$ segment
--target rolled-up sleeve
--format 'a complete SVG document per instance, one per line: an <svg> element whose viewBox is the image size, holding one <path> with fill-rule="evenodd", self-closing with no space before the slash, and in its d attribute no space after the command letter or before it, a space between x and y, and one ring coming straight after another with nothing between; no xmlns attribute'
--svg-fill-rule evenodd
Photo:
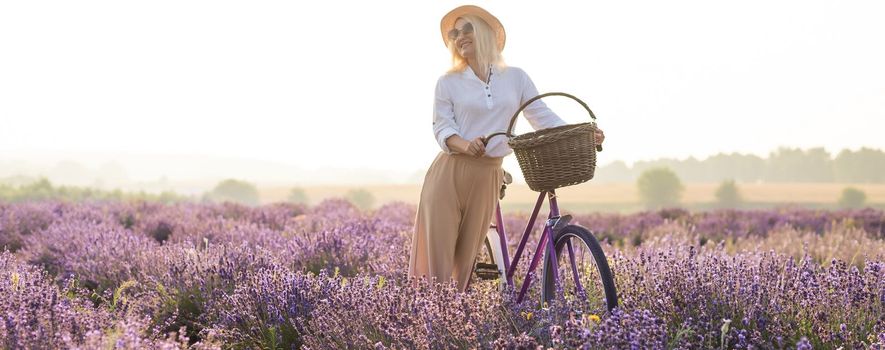
<svg viewBox="0 0 885 350"><path fill-rule="evenodd" d="M443 151L449 154L453 153L446 144L446 139L453 135L458 135L459 131L454 116L454 108L451 96L446 90L441 77L437 82L435 90L435 95L433 117L433 131L437 141Z"/></svg>
<svg viewBox="0 0 885 350"><path fill-rule="evenodd" d="M555 114L540 98L526 107L523 111L524 115L532 127L536 130L544 129L568 124ZM523 82L522 97L520 102L520 106L530 99L539 94L533 82L530 78L524 71L520 70L523 77Z"/></svg>

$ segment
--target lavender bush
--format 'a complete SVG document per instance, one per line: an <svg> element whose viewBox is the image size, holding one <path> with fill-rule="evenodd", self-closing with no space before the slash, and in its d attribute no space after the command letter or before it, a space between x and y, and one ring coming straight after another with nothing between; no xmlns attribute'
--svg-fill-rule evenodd
<svg viewBox="0 0 885 350"><path fill-rule="evenodd" d="M393 202L366 212L339 198L313 206L277 204L258 207L224 204L124 202L39 202L0 204L0 291L0 348L32 349L55 348L168 348L276 348L330 349L349 348L398 349L410 348L589 349L634 348L638 349L727 348L732 349L855 348L885 349L885 212L874 210L817 211L791 208L763 211L721 210L701 213L670 209L632 214L573 213L575 222L592 229L602 242L615 276L621 307L607 314L572 299L540 304L537 283L523 304L514 304L514 289L498 290L494 281L474 281L466 293L458 292L452 284L405 277L415 206ZM504 217L511 251L515 250L529 213L509 213ZM544 220L537 221L526 249L532 253ZM517 287L525 274L530 260L525 255L516 268Z"/></svg>

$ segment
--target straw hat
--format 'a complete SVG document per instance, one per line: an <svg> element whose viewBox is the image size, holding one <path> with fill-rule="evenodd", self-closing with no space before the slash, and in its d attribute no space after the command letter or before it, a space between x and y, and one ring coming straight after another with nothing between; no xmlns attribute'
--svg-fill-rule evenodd
<svg viewBox="0 0 885 350"><path fill-rule="evenodd" d="M447 35L450 30L454 28L454 24L458 18L467 15L474 15L484 20L492 29L496 33L497 45L499 51L503 50L506 37L504 29L502 25L498 19L487 11L477 6L471 5L465 5L456 8L447 13L442 19L440 25L441 33L443 41L447 46L448 40Z"/></svg>

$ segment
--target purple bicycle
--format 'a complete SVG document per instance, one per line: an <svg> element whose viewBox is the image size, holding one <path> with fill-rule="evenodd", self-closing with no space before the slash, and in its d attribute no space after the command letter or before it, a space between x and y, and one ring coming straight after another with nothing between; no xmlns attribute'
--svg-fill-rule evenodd
<svg viewBox="0 0 885 350"><path fill-rule="evenodd" d="M549 203L549 213L538 243L530 261L527 273L522 282L517 298L517 303L521 303L526 295L536 269L543 260L541 279L541 303L548 302L554 298L560 285L564 299L587 303L591 311L602 313L611 310L617 306L617 294L612 274L606 258L598 241L590 230L582 226L572 223L572 215L561 215L555 190L540 191L534 208L512 260L509 255L507 239L500 204L496 205L494 221L488 230L485 242L488 261L479 261L479 254L473 268L476 276L484 280L498 279L500 289L507 287L514 288L514 274L540 212L545 196ZM595 120L592 111L581 101L575 97L564 93L548 93L529 100L515 113L510 127L511 131L516 117L527 105L539 98L552 95L561 95L569 97L581 103ZM506 171L499 198L503 199L506 186L512 182L512 176ZM498 135L511 135L507 133L496 133L484 138L486 143L492 137ZM601 151L601 146L596 146L597 151Z"/></svg>

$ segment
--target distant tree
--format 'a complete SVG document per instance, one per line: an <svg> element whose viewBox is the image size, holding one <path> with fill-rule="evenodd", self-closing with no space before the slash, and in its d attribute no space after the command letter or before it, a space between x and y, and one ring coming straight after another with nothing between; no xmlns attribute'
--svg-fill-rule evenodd
<svg viewBox="0 0 885 350"><path fill-rule="evenodd" d="M374 205L375 199L373 194L367 190L360 188L356 189L352 189L345 194L345 198L358 207L363 210L370 209Z"/></svg>
<svg viewBox="0 0 885 350"><path fill-rule="evenodd" d="M851 187L846 187L843 191L838 203L840 207L845 208L858 208L863 207L866 201L866 194L861 190Z"/></svg>
<svg viewBox="0 0 885 350"><path fill-rule="evenodd" d="M822 148L814 148L804 151L798 148L786 148L782 147L776 151L771 153L768 160L767 169L765 180L775 182L833 182L833 162L828 152Z"/></svg>
<svg viewBox="0 0 885 350"><path fill-rule="evenodd" d="M729 153L719 153L700 161L691 157L682 160L666 158L635 162L630 166L623 162L617 161L597 168L595 181L610 182L635 181L640 173L649 169L664 167L671 169L683 182L701 182L722 181L730 179L743 183L759 181L774 182L832 182L855 183L864 182L881 183L885 182L885 151L863 147L857 151L843 150L834 159L823 147L805 149L782 147L770 153L768 159L751 154Z"/></svg>
<svg viewBox="0 0 885 350"><path fill-rule="evenodd" d="M879 150L867 148L862 148L857 151L845 150L841 151L834 160L833 164L834 170L835 180L839 182L857 183L858 182L885 182L885 152Z"/></svg>
<svg viewBox="0 0 885 350"><path fill-rule="evenodd" d="M306 204L309 202L309 198L306 193L304 189L299 187L295 187L291 189L287 198L287 201L291 203Z"/></svg>
<svg viewBox="0 0 885 350"><path fill-rule="evenodd" d="M673 168L675 174L679 177L686 180L688 182L707 181L703 169L704 163L692 156L690 156L684 160L675 164Z"/></svg>
<svg viewBox="0 0 885 350"><path fill-rule="evenodd" d="M748 154L730 153L732 154L719 153L704 160L704 171L708 175L702 179L706 182L721 181L732 179L742 182L753 182L762 179L765 169L765 160L759 156Z"/></svg>
<svg viewBox="0 0 885 350"><path fill-rule="evenodd" d="M633 180L635 177L630 169L624 161L616 160L604 166L597 168L594 177L594 182L611 182Z"/></svg>
<svg viewBox="0 0 885 350"><path fill-rule="evenodd" d="M715 192L715 198L716 196L718 206L722 208L736 208L742 203L742 199L737 186L734 180L730 179L722 182Z"/></svg>
<svg viewBox="0 0 885 350"><path fill-rule="evenodd" d="M249 205L255 205L259 204L259 196L257 188L252 184L247 182L234 179L228 179L217 184L209 194L209 198L214 201L222 202L227 201Z"/></svg>
<svg viewBox="0 0 885 350"><path fill-rule="evenodd" d="M652 208L677 205L679 203L684 187L681 181L674 172L667 168L654 168L644 171L639 177L637 182L640 198L645 205Z"/></svg>

